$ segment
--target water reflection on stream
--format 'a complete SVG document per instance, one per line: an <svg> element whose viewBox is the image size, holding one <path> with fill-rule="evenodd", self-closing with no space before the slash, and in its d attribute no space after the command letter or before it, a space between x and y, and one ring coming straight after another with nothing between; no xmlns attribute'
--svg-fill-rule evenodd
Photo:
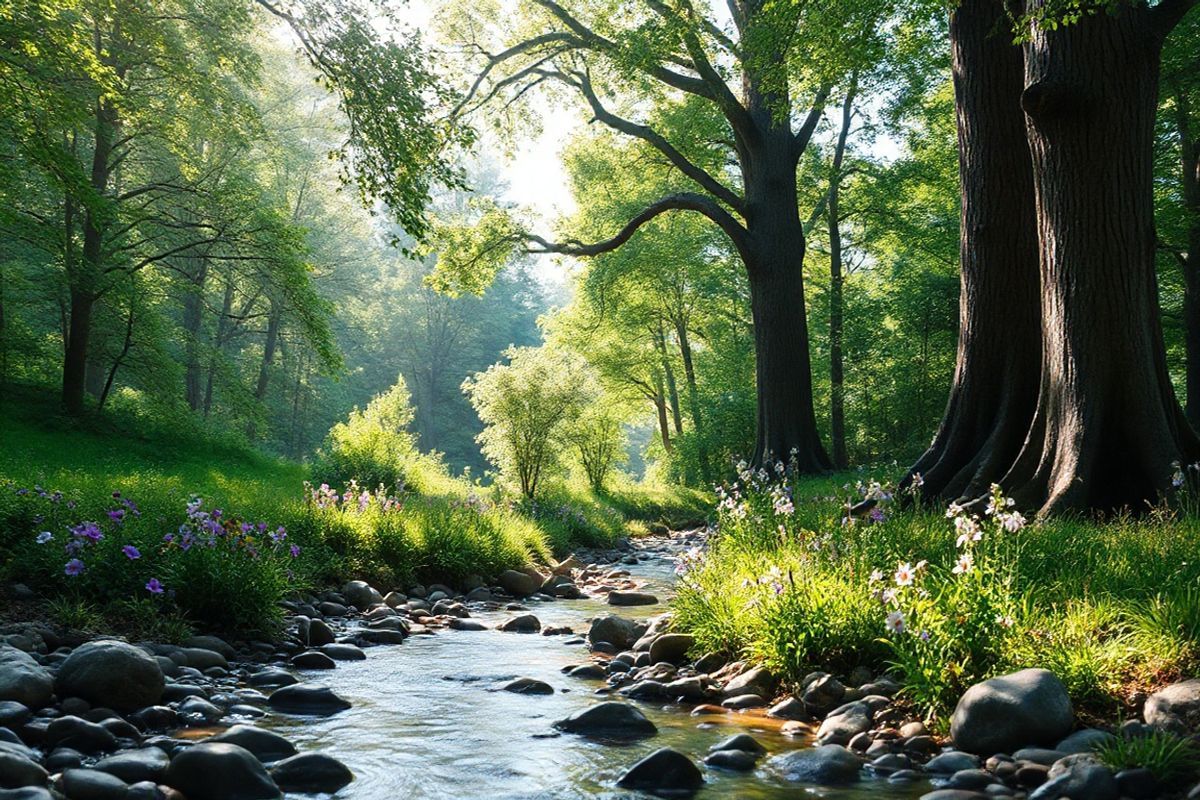
<svg viewBox="0 0 1200 800"><path fill-rule="evenodd" d="M742 715L690 717L688 707L638 703L659 728L658 736L629 745L602 744L575 735L556 735L551 723L604 698L593 693L601 683L566 677L560 668L587 660L584 646L563 644L568 636L444 630L435 635L410 637L402 646L369 648L366 662L342 662L334 673L307 673L304 680L329 685L353 703L352 709L329 718L268 717L261 722L289 738L304 752L322 751L343 761L354 771L357 780L333 796L339 800L523 799L632 798L642 795L614 787L619 775L643 755L668 745L700 761L711 745L732 734L747 729L773 754L805 746L809 743L780 735ZM708 785L696 797L760 800L803 797L851 800L874 797L913 798L930 789L926 783L898 788L871 778L852 788L835 789L787 784L763 770L742 774L703 768ZM589 619L610 609L595 599L528 604L544 625L568 625L584 633ZM628 569L662 599L671 592L673 561L653 556ZM546 681L558 690L554 696L520 695L493 690L501 681L522 675ZM665 611L665 605L618 610L624 616L651 616ZM511 614L472 612L479 619L491 625Z"/></svg>

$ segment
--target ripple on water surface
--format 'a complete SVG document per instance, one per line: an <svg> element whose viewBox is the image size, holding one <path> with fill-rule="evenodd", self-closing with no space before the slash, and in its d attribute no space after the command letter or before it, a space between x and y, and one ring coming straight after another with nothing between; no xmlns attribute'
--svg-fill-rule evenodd
<svg viewBox="0 0 1200 800"><path fill-rule="evenodd" d="M337 800L568 800L576 798L635 798L640 794L615 788L616 779L628 766L659 747L671 746L700 761L710 746L736 731L722 715L722 724L689 715L686 708L637 703L659 728L658 736L630 744L603 743L572 735L557 735L551 724L587 705L606 699L593 693L600 683L565 677L560 669L586 659L584 647L565 645L565 636L444 630L435 635L410 637L402 646L369 648L367 661L340 665L334 673L308 673L306 680L328 684L354 704L352 709L328 718L270 716L261 722L293 740L302 752L321 751L344 761L354 772L357 780L333 796ZM917 798L929 784L900 788L875 780L840 789L787 784L761 769L744 775L703 768L708 784L696 797L759 800L802 797L859 800L878 797ZM593 599L529 604L544 625L569 625L582 632L589 618L610 610ZM673 566L667 559L652 557L628 568L662 598L669 593ZM536 696L494 691L499 684L518 675L544 680L556 689L555 695ZM755 730L751 718L748 728L774 755L806 744L765 729ZM663 605L611 609L625 616L643 617L663 612ZM502 612L476 615L490 625L508 615Z"/></svg>

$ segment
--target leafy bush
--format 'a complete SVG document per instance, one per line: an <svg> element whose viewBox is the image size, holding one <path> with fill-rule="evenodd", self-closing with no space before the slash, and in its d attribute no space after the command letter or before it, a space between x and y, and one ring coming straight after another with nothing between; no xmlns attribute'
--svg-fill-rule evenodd
<svg viewBox="0 0 1200 800"><path fill-rule="evenodd" d="M368 487L382 486L389 492L403 491L411 479L410 466L421 458L413 436L407 429L414 416L410 394L401 375L391 389L373 398L365 409L352 409L347 421L333 426L316 458L313 470L324 482L340 485L353 481Z"/></svg>
<svg viewBox="0 0 1200 800"><path fill-rule="evenodd" d="M602 395L589 402L570 425L568 437L575 450L581 467L592 490L602 492L613 468L620 466L625 454L626 438L622 429L622 419L614 410L611 401Z"/></svg>
<svg viewBox="0 0 1200 800"><path fill-rule="evenodd" d="M568 426L576 419L586 399L584 365L581 360L556 349L523 347L506 350L507 364L497 363L463 383L463 389L486 427L478 438L485 456L499 468L502 477L514 485L525 499L533 499L545 480L561 469L561 454L566 451Z"/></svg>

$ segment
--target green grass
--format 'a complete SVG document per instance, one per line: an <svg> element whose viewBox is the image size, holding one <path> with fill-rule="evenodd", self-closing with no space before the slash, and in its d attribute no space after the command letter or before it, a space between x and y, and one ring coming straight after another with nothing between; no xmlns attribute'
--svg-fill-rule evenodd
<svg viewBox="0 0 1200 800"><path fill-rule="evenodd" d="M796 508L790 515L775 512L780 484L739 485L740 497L722 512L709 555L688 572L676 602L677 624L696 635L701 647L765 664L791 682L818 668L846 673L856 666L891 671L902 679L909 701L932 717L943 717L967 685L992 675L1032 666L1049 668L1060 676L1085 714L1110 714L1123 708L1135 689L1147 689L1200 670L1200 520L1193 515L1122 516L1107 520L1059 519L1025 527L1017 533L1000 532L985 518L983 540L969 545L976 561L965 576L950 571L959 556L954 526L942 509L905 509L886 503L884 522L842 525L847 501L862 496L843 487L858 476L788 480ZM916 565L928 561L912 586L898 587L894 574L900 564ZM884 624L890 611L903 613L904 632L888 632Z"/></svg>
<svg viewBox="0 0 1200 800"><path fill-rule="evenodd" d="M1096 750L1098 758L1115 772L1127 769L1140 768L1148 769L1165 787L1177 787L1183 785L1200 771L1200 746L1193 740L1162 731L1153 731L1146 734L1129 738L1117 737L1099 745Z"/></svg>
<svg viewBox="0 0 1200 800"><path fill-rule="evenodd" d="M435 459L420 455L405 474L419 470L421 492L408 491L386 510L374 498L362 512L355 501L322 508L306 495L304 481L321 482L306 466L264 456L232 436L221 437L189 424L190 414L151 414L133 405L76 422L38 409L55 407L54 398L28 391L12 395L0 409L0 581L23 581L55 601L42 612L70 627L95 628L98 620L120 621L126 630L177 638L186 627L253 633L272 632L281 620L278 601L289 592L339 583L351 577L368 579L384 590L430 581L458 582L470 576L490 577L506 569L557 558L580 546L609 546L622 536L646 529L634 516L656 523L694 517L707 505L698 493L623 484L603 496L563 485L531 505L449 476ZM202 497L204 511L221 510L228 529L220 547L181 547L163 540L187 521L187 503ZM71 527L87 521L97 522L104 536L77 553L65 553ZM107 515L130 500L138 509L116 524ZM65 575L66 563L75 555L86 565L81 575ZM167 589L158 596L145 587L152 577ZM282 525L287 539L274 544L269 537ZM241 537L241 522L264 526ZM134 545L140 556L130 560L121 548ZM42 530L54 534L50 543L36 542Z"/></svg>

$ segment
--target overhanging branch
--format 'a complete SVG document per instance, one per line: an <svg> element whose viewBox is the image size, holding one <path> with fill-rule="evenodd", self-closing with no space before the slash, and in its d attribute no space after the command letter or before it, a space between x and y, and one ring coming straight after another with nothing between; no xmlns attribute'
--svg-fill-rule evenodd
<svg viewBox="0 0 1200 800"><path fill-rule="evenodd" d="M600 255L617 249L631 238L642 226L668 211L691 211L703 214L724 230L740 253L747 246L747 230L711 197L695 193L677 193L662 198L649 206L633 218L614 237L593 243L584 243L577 240L570 240L554 243L536 235L526 235L526 253L553 253L583 257Z"/></svg>

